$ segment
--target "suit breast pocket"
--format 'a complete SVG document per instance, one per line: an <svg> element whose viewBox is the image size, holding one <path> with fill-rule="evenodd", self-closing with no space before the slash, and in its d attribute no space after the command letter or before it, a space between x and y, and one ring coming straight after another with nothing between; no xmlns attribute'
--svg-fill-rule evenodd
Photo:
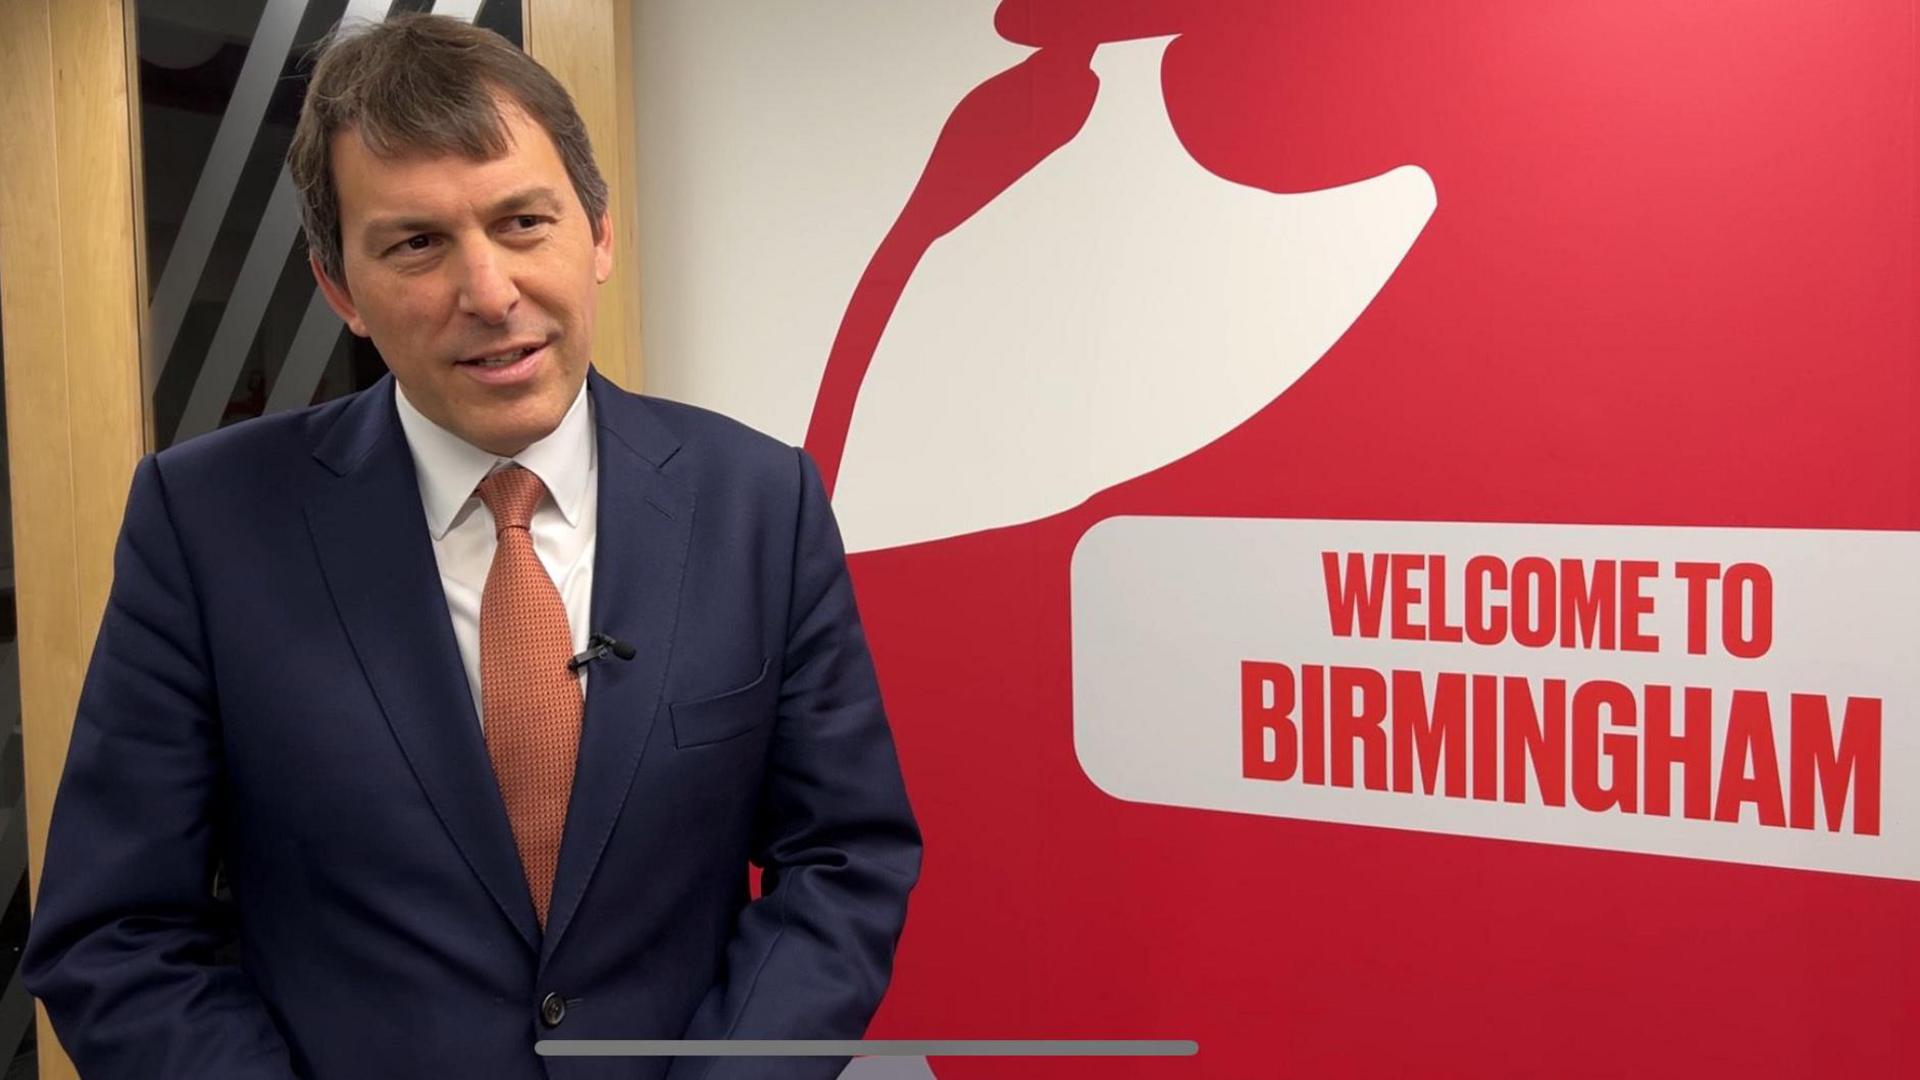
<svg viewBox="0 0 1920 1080"><path fill-rule="evenodd" d="M722 693L669 705L676 748L683 749L715 743L734 738L754 729L772 717L773 699L770 675L771 658L764 658L758 675L745 685Z"/></svg>

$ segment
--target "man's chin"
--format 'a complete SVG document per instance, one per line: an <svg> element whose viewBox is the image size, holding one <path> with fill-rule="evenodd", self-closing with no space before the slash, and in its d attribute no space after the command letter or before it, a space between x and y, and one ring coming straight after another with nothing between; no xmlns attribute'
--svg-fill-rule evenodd
<svg viewBox="0 0 1920 1080"><path fill-rule="evenodd" d="M545 377L533 382L506 386L481 386L455 373L456 379L435 397L446 414L444 419L434 418L432 408L422 410L447 430L471 445L500 456L511 456L552 433L558 427L577 398L585 372L569 378L550 370ZM409 393L409 399L419 406L421 396Z"/></svg>
<svg viewBox="0 0 1920 1080"><path fill-rule="evenodd" d="M472 444L499 457L512 457L550 434L556 429L563 414L556 414L550 423L521 425L509 427L493 427L466 438Z"/></svg>

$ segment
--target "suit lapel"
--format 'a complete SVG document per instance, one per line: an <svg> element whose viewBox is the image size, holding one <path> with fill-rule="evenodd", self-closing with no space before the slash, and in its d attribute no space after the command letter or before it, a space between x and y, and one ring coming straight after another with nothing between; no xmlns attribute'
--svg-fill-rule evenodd
<svg viewBox="0 0 1920 1080"><path fill-rule="evenodd" d="M661 700L688 551L694 507L692 497L660 471L679 446L642 401L617 389L594 372L588 377L598 429L598 521L591 603L591 631L609 634L636 647L633 660L597 662L590 671L580 749L541 958L544 967L572 920L630 790Z"/></svg>
<svg viewBox="0 0 1920 1080"><path fill-rule="evenodd" d="M390 376L356 399L318 444L314 455L337 476L307 504L308 523L328 585L358 658L404 755L451 838L500 908L531 948L538 948L540 932L464 674L428 532L413 463L394 411Z"/></svg>

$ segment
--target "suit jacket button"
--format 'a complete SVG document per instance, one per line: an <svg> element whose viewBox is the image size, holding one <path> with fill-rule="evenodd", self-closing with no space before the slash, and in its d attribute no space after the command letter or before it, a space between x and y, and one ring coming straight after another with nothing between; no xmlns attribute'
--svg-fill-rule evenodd
<svg viewBox="0 0 1920 1080"><path fill-rule="evenodd" d="M563 997L557 993L550 993L545 996L540 1005L539 1010L540 1019L546 1027L551 1028L559 1026L565 1017L566 1009L566 1003Z"/></svg>

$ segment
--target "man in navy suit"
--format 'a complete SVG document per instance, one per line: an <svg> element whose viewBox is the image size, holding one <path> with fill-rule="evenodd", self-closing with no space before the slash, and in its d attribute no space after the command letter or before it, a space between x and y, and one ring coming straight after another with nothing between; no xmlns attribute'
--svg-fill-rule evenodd
<svg viewBox="0 0 1920 1080"><path fill-rule="evenodd" d="M77 715L23 970L87 1080L436 1077L831 1077L839 1059L539 1057L536 1039L859 1038L885 990L921 851L827 498L807 456L713 413L621 392L589 368L595 289L612 268L611 221L580 119L552 76L495 36L450 20L411 16L335 40L318 63L290 156L319 286L353 333L372 338L392 373L368 391L314 409L241 424L149 457L138 466L116 557L115 581ZM760 866L762 896L749 900L747 863Z"/></svg>

